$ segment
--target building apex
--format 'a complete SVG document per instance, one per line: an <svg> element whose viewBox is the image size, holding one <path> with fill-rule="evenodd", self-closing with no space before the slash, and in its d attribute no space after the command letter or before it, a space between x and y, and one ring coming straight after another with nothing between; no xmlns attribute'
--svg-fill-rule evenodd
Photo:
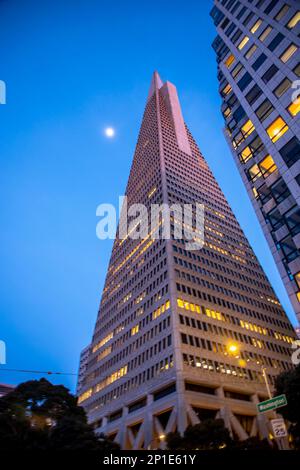
<svg viewBox="0 0 300 470"><path fill-rule="evenodd" d="M155 70L153 73L150 86L148 97L147 101L149 101L152 96L156 90L160 89L163 85L163 82L160 77L158 72Z"/></svg>

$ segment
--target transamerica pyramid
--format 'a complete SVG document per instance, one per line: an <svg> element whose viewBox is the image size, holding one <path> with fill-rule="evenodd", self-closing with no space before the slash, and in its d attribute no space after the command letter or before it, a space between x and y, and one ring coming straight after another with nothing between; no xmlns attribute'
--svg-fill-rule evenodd
<svg viewBox="0 0 300 470"><path fill-rule="evenodd" d="M204 246L197 250L187 249L186 240L174 238L174 228L178 222L175 214L171 219L171 238L152 238L151 233L141 239L133 239L129 236L115 239L108 269L96 324L89 352L86 370L78 401L86 410L90 421L99 432L103 432L119 443L123 449L143 449L164 448L167 433L175 431L183 433L187 426L208 418L223 418L232 435L241 440L251 436L269 437L270 431L269 420L272 416L257 415L257 403L268 397L267 385L272 390L274 379L281 371L291 369L291 343L295 337L294 331L271 286L212 173L184 121L175 86L167 80L164 84L156 71L153 76L126 190L128 206L141 202L149 211L153 204L193 204L197 201L204 206Z"/></svg>

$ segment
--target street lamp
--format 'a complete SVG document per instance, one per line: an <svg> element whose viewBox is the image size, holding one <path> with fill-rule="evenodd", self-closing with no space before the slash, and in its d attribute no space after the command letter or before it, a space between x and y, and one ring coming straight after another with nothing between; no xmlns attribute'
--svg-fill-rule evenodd
<svg viewBox="0 0 300 470"><path fill-rule="evenodd" d="M238 344L234 342L230 342L227 346L227 350L230 355L234 355L236 359L240 357L239 356L240 348ZM258 362L255 363L261 365L261 371L266 387L269 399L270 398L272 398L269 381L268 382L268 377L266 371L266 367L261 364ZM244 360L240 358L239 365L244 368L246 364Z"/></svg>

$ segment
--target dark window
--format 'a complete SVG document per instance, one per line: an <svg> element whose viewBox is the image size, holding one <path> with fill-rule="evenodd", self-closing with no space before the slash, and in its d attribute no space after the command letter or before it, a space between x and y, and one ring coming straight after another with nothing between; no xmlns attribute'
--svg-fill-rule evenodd
<svg viewBox="0 0 300 470"><path fill-rule="evenodd" d="M283 159L288 167L290 167L296 162L300 159L300 144L299 140L295 137L293 137L289 142L282 147L279 151L280 154Z"/></svg>
<svg viewBox="0 0 300 470"><path fill-rule="evenodd" d="M181 333L181 340L183 344L188 344L187 335L183 333Z"/></svg>
<svg viewBox="0 0 300 470"><path fill-rule="evenodd" d="M290 194L290 192L285 182L281 179L280 179L270 187L271 191L274 198L278 204L280 203L287 198Z"/></svg>
<svg viewBox="0 0 300 470"><path fill-rule="evenodd" d="M249 104L252 105L256 100L262 93L262 91L258 85L254 85L254 87L247 93L246 98Z"/></svg>
<svg viewBox="0 0 300 470"><path fill-rule="evenodd" d="M269 188L268 188L265 184L258 189L257 188L258 195L261 202L263 204L267 203L272 197L272 194Z"/></svg>
<svg viewBox="0 0 300 470"><path fill-rule="evenodd" d="M256 136L249 144L249 146L253 154L254 155L258 153L263 149L263 145L262 141L259 136Z"/></svg>
<svg viewBox="0 0 300 470"><path fill-rule="evenodd" d="M176 390L176 385L174 382L174 384L163 389L153 394L153 398L155 402L156 401L170 394L175 392Z"/></svg>
<svg viewBox="0 0 300 470"><path fill-rule="evenodd" d="M286 91L291 87L292 82L287 78L285 78L273 91L277 98L281 97L285 92Z"/></svg>
<svg viewBox="0 0 300 470"><path fill-rule="evenodd" d="M239 0L233 7L231 11L229 12L233 15L237 9L240 5L240 4Z"/></svg>
<svg viewBox="0 0 300 470"><path fill-rule="evenodd" d="M278 243L279 249L280 247L284 254L287 261L287 262L291 262L292 261L297 257L298 257L299 253L293 240L291 236L292 235L289 235Z"/></svg>
<svg viewBox="0 0 300 470"><path fill-rule="evenodd" d="M247 9L246 7L243 7L240 11L238 15L237 16L238 21L243 15Z"/></svg>
<svg viewBox="0 0 300 470"><path fill-rule="evenodd" d="M264 74L262 77L262 79L264 82L265 83L269 82L273 76L277 73L278 69L278 67L277 66L273 64Z"/></svg>
<svg viewBox="0 0 300 470"><path fill-rule="evenodd" d="M268 213L267 218L271 225L274 230L278 230L278 229L285 224L284 219L277 208L274 209Z"/></svg>
<svg viewBox="0 0 300 470"><path fill-rule="evenodd" d="M296 75L299 77L300 75L300 62L293 70L293 71L295 74Z"/></svg>
<svg viewBox="0 0 300 470"><path fill-rule="evenodd" d="M225 390L224 393L225 397L228 398L240 400L247 401L251 401L251 396L247 394L241 393L238 392Z"/></svg>
<svg viewBox="0 0 300 470"><path fill-rule="evenodd" d="M254 15L254 13L250 12L252 13L249 13L247 17L245 19L243 23L244 26L246 26L253 17Z"/></svg>
<svg viewBox="0 0 300 470"><path fill-rule="evenodd" d="M131 413L145 406L146 406L147 402L147 400L148 399L144 398L143 399L128 406L128 413Z"/></svg>
<svg viewBox="0 0 300 470"><path fill-rule="evenodd" d="M235 95L234 94L233 92L231 97L230 95L230 97L227 101L228 105L231 107L233 107L237 101L237 99Z"/></svg>
<svg viewBox="0 0 300 470"><path fill-rule="evenodd" d="M270 101L267 98L257 109L255 112L260 121L262 122L270 115L274 108Z"/></svg>
<svg viewBox="0 0 300 470"><path fill-rule="evenodd" d="M203 385L186 382L185 385L185 389L191 391L208 394L213 395L215 394L215 389L211 387L203 386Z"/></svg>
<svg viewBox="0 0 300 470"><path fill-rule="evenodd" d="M122 417L122 409L120 409L109 416L108 421L111 422L116 420Z"/></svg>
<svg viewBox="0 0 300 470"><path fill-rule="evenodd" d="M267 16L278 3L278 0L272 0L265 10L264 11L264 12Z"/></svg>
<svg viewBox="0 0 300 470"><path fill-rule="evenodd" d="M237 30L234 35L233 34L232 41L233 43L237 42L241 35L242 35L242 31L241 30Z"/></svg>
<svg viewBox="0 0 300 470"><path fill-rule="evenodd" d="M224 13L219 10L215 5L211 10L210 15L212 18L215 26L218 26L220 22L221 22L224 17Z"/></svg>
<svg viewBox="0 0 300 470"><path fill-rule="evenodd" d="M233 114L233 117L236 122L240 121L245 115L246 114L242 106L240 105Z"/></svg>
<svg viewBox="0 0 300 470"><path fill-rule="evenodd" d="M258 70L258 69L265 61L267 57L263 52L256 60L252 65L252 67L255 71Z"/></svg>
<svg viewBox="0 0 300 470"><path fill-rule="evenodd" d="M230 21L228 18L225 18L221 25L220 24L220 28L224 30L226 28Z"/></svg>
<svg viewBox="0 0 300 470"><path fill-rule="evenodd" d="M282 33L278 33L270 43L268 47L268 48L270 51L274 51L276 48L281 42L284 38L284 35Z"/></svg>
<svg viewBox="0 0 300 470"><path fill-rule="evenodd" d="M248 71L243 76L239 81L237 84L241 91L242 91L249 85L252 80L252 78Z"/></svg>
<svg viewBox="0 0 300 470"><path fill-rule="evenodd" d="M300 174L296 176L295 179L299 186L300 186Z"/></svg>
<svg viewBox="0 0 300 470"><path fill-rule="evenodd" d="M291 235L294 236L300 232L300 210L298 206L296 206L290 210L285 215L286 222L290 230Z"/></svg>
<svg viewBox="0 0 300 470"><path fill-rule="evenodd" d="M236 25L233 23L232 22L225 32L226 36L229 37L230 35L234 30L235 28L236 30Z"/></svg>

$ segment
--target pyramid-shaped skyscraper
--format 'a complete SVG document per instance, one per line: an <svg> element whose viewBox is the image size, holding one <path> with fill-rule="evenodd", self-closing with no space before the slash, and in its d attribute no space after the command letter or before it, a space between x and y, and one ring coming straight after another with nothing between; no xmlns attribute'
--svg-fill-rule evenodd
<svg viewBox="0 0 300 470"><path fill-rule="evenodd" d="M133 239L129 236L115 239L79 399L96 429L112 437L125 449L146 449L164 447L166 434L176 430L182 433L189 424L194 424L204 419L221 417L234 436L241 439L257 435L261 437L269 436L269 415L257 415L257 402L267 398L266 377L272 391L275 377L282 371L293 367L290 357L294 331L255 255L204 158L197 146L184 121L175 86L168 81L163 83L155 71L152 81L126 190L129 208L133 203L143 203L149 210L153 204L203 204L205 209L204 227L204 247L198 250L187 249L187 240L155 238L150 234L142 239ZM177 222L174 215L171 219L171 235Z"/></svg>

